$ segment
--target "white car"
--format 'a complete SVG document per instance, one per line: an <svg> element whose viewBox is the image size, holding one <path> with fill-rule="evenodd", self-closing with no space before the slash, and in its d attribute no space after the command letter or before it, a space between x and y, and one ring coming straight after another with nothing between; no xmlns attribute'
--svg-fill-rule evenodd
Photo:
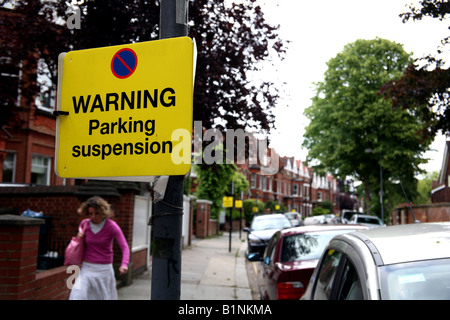
<svg viewBox="0 0 450 320"><path fill-rule="evenodd" d="M348 223L353 224L358 224L365 225L371 228L379 227L383 226L381 219L376 216L367 215L359 214L354 214Z"/></svg>
<svg viewBox="0 0 450 320"><path fill-rule="evenodd" d="M290 222L293 228L294 227L295 227L303 225L303 221L301 215L297 212L287 212L283 214L286 216L286 217Z"/></svg>
<svg viewBox="0 0 450 320"><path fill-rule="evenodd" d="M307 300L424 300L450 300L450 221L440 223L419 223L378 228L350 233L334 237L329 243L311 277L310 282L302 299Z"/></svg>

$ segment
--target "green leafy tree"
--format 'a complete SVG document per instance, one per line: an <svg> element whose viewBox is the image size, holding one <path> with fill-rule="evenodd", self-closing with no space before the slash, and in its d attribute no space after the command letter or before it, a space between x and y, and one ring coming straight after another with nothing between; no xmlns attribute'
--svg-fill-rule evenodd
<svg viewBox="0 0 450 320"><path fill-rule="evenodd" d="M196 181L198 185L196 189L196 196L201 199L206 199L212 201L211 212L211 216L216 219L223 207L223 196L232 196L236 199L240 199L241 192L248 193L249 184L245 176L239 172L236 165L232 164L220 164L214 163L209 165L205 164L200 165L196 165L194 169L197 175ZM233 186L234 194L231 194L231 184L233 181Z"/></svg>
<svg viewBox="0 0 450 320"><path fill-rule="evenodd" d="M196 189L196 196L200 199L206 199L212 201L211 210L211 218L218 218L222 207L223 197L227 195L231 189L231 182L236 170L235 165L223 164L217 164L215 163L210 165L201 165L203 166L196 165L196 170L197 178L196 178L198 185Z"/></svg>
<svg viewBox="0 0 450 320"><path fill-rule="evenodd" d="M287 207L283 204L280 204L278 201L274 200L269 200L265 202L265 208L270 210L270 212L285 212L287 211ZM278 209L275 208L278 206Z"/></svg>
<svg viewBox="0 0 450 320"><path fill-rule="evenodd" d="M417 190L417 195L414 199L413 202L416 204L430 204L431 202L430 196L431 194L432 186L432 182L439 179L439 173L438 171L434 171L426 174L422 179L418 181Z"/></svg>
<svg viewBox="0 0 450 320"><path fill-rule="evenodd" d="M391 80L400 78L406 68L411 62L410 55L404 51L402 45L386 40L378 38L372 40L358 40L345 46L343 51L328 62L328 69L324 76L324 81L317 84L317 92L310 106L304 111L310 122L306 128L304 146L309 150L307 161L319 172L328 172L341 179L351 176L363 182L365 203L370 203L371 196L379 192L380 181L379 168L381 164L383 170L386 199L391 195L388 185L398 178L410 189L415 190L415 173L419 172L419 164L426 162L420 157L428 148L430 140L422 134L424 125L420 118L411 113L391 107L393 103L378 94L380 87Z"/></svg>
<svg viewBox="0 0 450 320"><path fill-rule="evenodd" d="M312 212L312 215L315 216L330 214L332 212L328 209L320 206L318 206L314 208Z"/></svg>
<svg viewBox="0 0 450 320"><path fill-rule="evenodd" d="M256 199L247 199L243 201L244 214L247 226L250 226L251 222L252 221L255 214L253 211L253 207L257 207L257 212L259 213L264 212L265 206L263 202L261 201L256 202Z"/></svg>

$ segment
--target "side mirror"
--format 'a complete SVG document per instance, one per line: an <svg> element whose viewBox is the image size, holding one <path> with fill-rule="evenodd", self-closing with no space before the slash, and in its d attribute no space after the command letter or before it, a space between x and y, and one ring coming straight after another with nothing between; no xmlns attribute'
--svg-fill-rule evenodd
<svg viewBox="0 0 450 320"><path fill-rule="evenodd" d="M258 261L262 261L262 258L259 253L249 253L247 257L248 260L253 262Z"/></svg>

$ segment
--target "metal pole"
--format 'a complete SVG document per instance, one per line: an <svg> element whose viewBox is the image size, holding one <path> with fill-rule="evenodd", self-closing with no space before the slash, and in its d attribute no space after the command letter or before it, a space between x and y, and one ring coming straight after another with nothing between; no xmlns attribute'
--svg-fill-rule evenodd
<svg viewBox="0 0 450 320"><path fill-rule="evenodd" d="M229 222L230 220L229 229L230 227L229 234L229 252L231 252L232 228L232 212L234 205L234 183L232 180L231 185L231 195L233 198L233 203L231 207L230 208L230 213Z"/></svg>
<svg viewBox="0 0 450 320"><path fill-rule="evenodd" d="M156 202L154 206L155 211L152 215L152 229L153 233L152 240L152 265L151 300L179 300L181 293L181 245L182 225L183 203L183 188L184 176L170 176L168 182L163 200ZM187 20L188 14L188 0L161 0L160 17L160 39L182 36L186 36L188 32Z"/></svg>
<svg viewBox="0 0 450 320"><path fill-rule="evenodd" d="M379 161L380 161L379 165L380 169L380 195L381 213L381 218L383 225L384 223L384 199L383 182L383 172L381 162L381 155Z"/></svg>
<svg viewBox="0 0 450 320"><path fill-rule="evenodd" d="M163 39L184 36L188 36L188 0L160 0L160 31L159 38Z"/></svg>

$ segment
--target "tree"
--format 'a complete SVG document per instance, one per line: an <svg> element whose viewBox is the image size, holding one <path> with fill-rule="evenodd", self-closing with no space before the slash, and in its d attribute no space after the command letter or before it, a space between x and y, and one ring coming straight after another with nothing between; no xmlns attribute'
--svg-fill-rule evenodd
<svg viewBox="0 0 450 320"><path fill-rule="evenodd" d="M249 185L247 179L239 172L234 164L220 164L214 163L209 165L204 164L195 166L195 171L197 175L196 181L199 183L196 189L196 196L201 199L207 199L212 201L211 212L211 216L214 218L218 218L219 214L223 207L222 204L224 196L234 196L236 199L240 199L240 192L248 192ZM231 195L231 184L232 180L234 184L234 194Z"/></svg>
<svg viewBox="0 0 450 320"><path fill-rule="evenodd" d="M201 120L204 127L212 127L220 122L234 129L250 127L267 130L273 128L274 118L271 112L278 98L278 94L272 87L270 81L263 81L257 85L252 83L247 77L247 72L257 69L257 63L268 58L270 50L274 50L282 57L284 53L284 46L277 34L277 28L266 23L261 9L254 0L243 0L236 4L218 0L197 0L189 2L189 36L196 40L198 51L194 96L194 120ZM39 48L38 55L46 60L53 82L56 86L58 54L64 51L123 44L157 39L159 28L159 0L107 0L88 0L75 2L81 13L80 29L69 30L64 23L73 13L73 4L67 1L23 0L7 0L3 2L15 5L15 12L23 15L20 42L26 46L12 47L8 55L15 56L23 52L30 53ZM32 97L37 91L28 93Z"/></svg>
<svg viewBox="0 0 450 320"><path fill-rule="evenodd" d="M438 171L433 171L424 175L423 179L419 180L418 185L417 195L413 202L418 205L423 204L431 204L431 198L432 182L439 179L439 173Z"/></svg>
<svg viewBox="0 0 450 320"><path fill-rule="evenodd" d="M433 139L439 129L444 133L450 133L450 99L449 95L450 83L450 69L443 68L444 62L439 58L439 54L443 52L448 44L450 37L446 37L441 42L442 46L438 47L436 56L430 54L426 57L417 60L407 68L403 76L399 79L393 80L389 82L381 88L380 93L384 94L387 99L391 99L394 103L394 107L405 109L418 114L427 125L426 133ZM448 1L434 0L424 0L419 2L421 7L409 6L410 11L399 15L405 23L410 20L421 20L426 17L436 18L443 21L450 12L450 5Z"/></svg>
<svg viewBox="0 0 450 320"><path fill-rule="evenodd" d="M426 162L420 157L428 148L430 141L423 133L424 123L415 115L400 109L394 109L391 102L378 94L379 88L388 81L399 78L411 61L410 55L405 52L400 44L377 38L373 40L359 40L345 46L343 51L328 62L328 69L324 76L324 81L317 84L317 92L310 107L305 110L305 114L310 121L305 130L305 139L303 145L309 150L307 160L319 173L328 172L341 179L351 176L363 182L365 203L370 203L371 195L379 191L380 181L379 168L381 164L383 170L386 198L387 202L392 191L389 185L399 178L410 189L414 189L415 183L414 173L419 172L419 164Z"/></svg>

